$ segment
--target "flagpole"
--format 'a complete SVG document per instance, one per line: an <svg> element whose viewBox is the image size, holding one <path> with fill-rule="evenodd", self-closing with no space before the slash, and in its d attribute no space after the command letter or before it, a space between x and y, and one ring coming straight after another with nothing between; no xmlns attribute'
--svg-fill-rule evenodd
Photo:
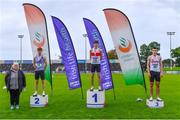
<svg viewBox="0 0 180 120"><path fill-rule="evenodd" d="M82 99L84 99L84 97L82 85L81 86L81 91Z"/></svg>
<svg viewBox="0 0 180 120"><path fill-rule="evenodd" d="M23 34L19 34L18 37L20 40L20 68L22 71L22 40L24 36Z"/></svg>
<svg viewBox="0 0 180 120"><path fill-rule="evenodd" d="M84 66L85 70L84 68L86 74L87 72L87 39L88 35L86 34L82 34L85 39L85 68Z"/></svg>
<svg viewBox="0 0 180 120"><path fill-rule="evenodd" d="M114 84L113 83L113 88L114 100L116 100L116 96L114 88Z"/></svg>

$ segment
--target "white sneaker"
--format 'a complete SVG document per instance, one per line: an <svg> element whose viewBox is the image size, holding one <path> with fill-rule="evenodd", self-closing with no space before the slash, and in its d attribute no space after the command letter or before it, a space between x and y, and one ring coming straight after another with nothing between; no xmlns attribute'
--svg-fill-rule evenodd
<svg viewBox="0 0 180 120"><path fill-rule="evenodd" d="M35 91L33 95L33 96L37 96L37 91Z"/></svg>
<svg viewBox="0 0 180 120"><path fill-rule="evenodd" d="M90 91L93 91L94 90L94 86L91 86Z"/></svg>
<svg viewBox="0 0 180 120"><path fill-rule="evenodd" d="M161 101L163 100L159 97L157 97L156 99L157 101Z"/></svg>
<svg viewBox="0 0 180 120"><path fill-rule="evenodd" d="M102 87L100 85L98 88L99 91L102 91Z"/></svg>
<svg viewBox="0 0 180 120"><path fill-rule="evenodd" d="M19 109L19 105L16 105L16 109Z"/></svg>
<svg viewBox="0 0 180 120"><path fill-rule="evenodd" d="M150 96L149 101L153 101L153 97L151 97Z"/></svg>
<svg viewBox="0 0 180 120"><path fill-rule="evenodd" d="M45 91L43 91L42 96L43 96L47 95L45 93Z"/></svg>
<svg viewBox="0 0 180 120"><path fill-rule="evenodd" d="M14 106L12 104L10 108L12 111L14 108Z"/></svg>

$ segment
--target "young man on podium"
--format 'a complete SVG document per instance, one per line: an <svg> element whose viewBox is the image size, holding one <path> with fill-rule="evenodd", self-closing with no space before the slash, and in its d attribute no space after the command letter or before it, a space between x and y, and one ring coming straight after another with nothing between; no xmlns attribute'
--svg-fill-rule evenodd
<svg viewBox="0 0 180 120"><path fill-rule="evenodd" d="M100 70L100 64L102 57L102 51L99 47L99 45L98 41L94 41L93 47L90 51L90 55L91 67L91 74L92 72L91 77L91 86L90 91L93 91L94 89L94 75L96 71L98 76L98 81L99 85L98 90L100 91L102 90L101 85L100 72L101 68Z"/></svg>
<svg viewBox="0 0 180 120"><path fill-rule="evenodd" d="M45 96L45 69L47 65L47 62L45 56L44 58L42 51L44 50L41 48L37 48L37 55L34 57L33 62L33 66L35 70L35 94L34 92L33 96L37 96L38 92L37 93L38 89L38 82L39 78L41 78L42 84L42 89L43 91L42 96Z"/></svg>
<svg viewBox="0 0 180 120"><path fill-rule="evenodd" d="M163 101L162 100L160 97L160 79L163 75L163 70L161 58L158 54L157 56L157 48L153 47L155 48L152 48L152 55L149 56L147 60L147 67L148 75L150 79L150 96L149 101L153 101L153 88L154 80L156 80L156 93L157 99L155 100L159 101Z"/></svg>

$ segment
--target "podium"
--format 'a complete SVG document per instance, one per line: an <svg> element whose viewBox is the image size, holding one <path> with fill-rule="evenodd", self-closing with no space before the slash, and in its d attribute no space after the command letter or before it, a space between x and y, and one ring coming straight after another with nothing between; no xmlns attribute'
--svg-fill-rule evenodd
<svg viewBox="0 0 180 120"><path fill-rule="evenodd" d="M44 107L48 105L48 95L44 96L38 95L36 96L30 96L30 107Z"/></svg>
<svg viewBox="0 0 180 120"><path fill-rule="evenodd" d="M151 101L147 99L146 101L146 105L151 108L163 108L164 106L164 101L160 101L154 100Z"/></svg>
<svg viewBox="0 0 180 120"><path fill-rule="evenodd" d="M105 103L105 91L101 91L95 90L92 91L88 90L87 93L87 107L90 108L103 108Z"/></svg>

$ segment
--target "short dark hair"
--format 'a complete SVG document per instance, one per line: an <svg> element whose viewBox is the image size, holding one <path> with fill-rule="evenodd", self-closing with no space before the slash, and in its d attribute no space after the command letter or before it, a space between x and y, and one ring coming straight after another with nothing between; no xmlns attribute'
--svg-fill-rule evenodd
<svg viewBox="0 0 180 120"><path fill-rule="evenodd" d="M157 49L157 47L152 47L152 49Z"/></svg>
<svg viewBox="0 0 180 120"><path fill-rule="evenodd" d="M100 43L96 40L92 43L97 44L95 43L99 44Z"/></svg>
<svg viewBox="0 0 180 120"><path fill-rule="evenodd" d="M42 51L42 48L40 47L36 49L38 50L36 51Z"/></svg>

